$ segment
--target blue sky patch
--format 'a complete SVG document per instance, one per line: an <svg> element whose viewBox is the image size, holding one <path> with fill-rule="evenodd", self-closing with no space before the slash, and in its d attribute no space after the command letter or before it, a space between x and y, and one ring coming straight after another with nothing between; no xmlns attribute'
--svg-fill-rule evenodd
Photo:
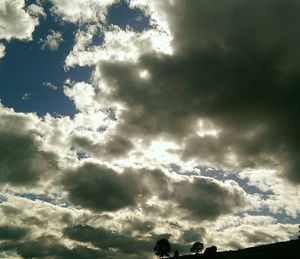
<svg viewBox="0 0 300 259"><path fill-rule="evenodd" d="M141 32L145 30L150 28L150 22L149 17L145 16L144 12L141 9L137 8L130 8L127 2L123 1L113 5L108 9L107 20L107 24L111 24L119 26L122 29L126 29L126 27L128 27L137 32Z"/></svg>
<svg viewBox="0 0 300 259"><path fill-rule="evenodd" d="M37 26L32 36L34 40L26 42L24 41L13 40L6 45L6 56L0 60L0 76L1 88L0 97L4 105L13 108L18 112L35 112L40 116L44 115L47 113L73 116L76 112L74 104L63 94L63 85L65 80L69 78L76 81L88 81L92 70L90 67L80 67L72 68L67 71L64 70L64 62L66 57L72 49L74 42L76 28L74 24L57 22L54 16L49 12L49 8L44 8L48 18L41 17L39 26ZM58 49L53 51L48 48L42 49L41 39L44 39L52 30L62 33L63 40ZM56 91L45 86L47 82L57 87Z"/></svg>
<svg viewBox="0 0 300 259"><path fill-rule="evenodd" d="M0 60L0 76L1 88L0 97L2 102L5 106L13 108L18 112L36 112L40 117L47 113L63 115L74 116L76 109L73 102L67 98L63 92L63 85L66 79L70 79L73 81L89 81L92 72L92 68L87 66L77 66L64 71L64 63L65 59L73 47L76 29L75 24L59 21L50 13L51 3L47 2L44 5L44 11L48 14L46 18L42 17L32 36L33 40L29 42L14 40L6 44L6 56ZM135 31L141 32L150 27L149 19L140 8L130 8L127 2L122 1L111 6L108 11L107 23L117 25L124 30L127 26ZM63 40L58 49L53 51L46 47L42 49L42 41L52 31L61 32ZM103 42L103 36L100 31L94 35L92 40L94 45L101 45ZM45 86L46 82L53 85L58 89L55 90ZM27 6L35 1L26 1Z"/></svg>

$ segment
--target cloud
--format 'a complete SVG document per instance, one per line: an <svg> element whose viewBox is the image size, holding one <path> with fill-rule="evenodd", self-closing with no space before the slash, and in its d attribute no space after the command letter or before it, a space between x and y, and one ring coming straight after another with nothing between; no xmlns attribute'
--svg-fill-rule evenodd
<svg viewBox="0 0 300 259"><path fill-rule="evenodd" d="M182 233L181 237L184 243L190 243L194 242L198 240L202 241L206 235L206 231L205 229L200 227L201 228L190 228Z"/></svg>
<svg viewBox="0 0 300 259"><path fill-rule="evenodd" d="M275 170L245 170L239 174L242 179L248 180L249 185L257 187L261 192L269 192L268 198L262 201L264 207L268 208L271 213L284 213L294 218L299 214L300 210L300 204L298 204L299 194L299 186L292 184L288 184L284 179L277 177Z"/></svg>
<svg viewBox="0 0 300 259"><path fill-rule="evenodd" d="M29 230L25 228L23 228L12 226L6 225L4 226L0 226L0 240L18 240L23 238L24 237L25 237Z"/></svg>
<svg viewBox="0 0 300 259"><path fill-rule="evenodd" d="M220 241L220 246L226 246L232 249L244 248L273 242L277 242L285 240L291 240L293 233L296 231L297 225L288 224L284 224L277 222L274 218L267 216L251 216L246 214L243 217L234 219L236 222L232 225L227 225L224 229L224 225L221 227L222 231L222 235L216 239Z"/></svg>
<svg viewBox="0 0 300 259"><path fill-rule="evenodd" d="M43 82L42 84L48 88L52 90L57 90L58 88L58 87L49 82Z"/></svg>
<svg viewBox="0 0 300 259"><path fill-rule="evenodd" d="M156 240L167 236L175 247L187 252L192 242L199 240L206 244L215 245L222 250L290 239L297 233L297 224L282 223L296 218L300 210L298 203L299 186L286 182L286 178L298 183L298 93L297 89L299 56L296 27L299 8L294 6L296 1L247 1L229 0L224 2L195 0L182 1L132 0L128 5L141 8L150 19L151 27L139 33L105 25L106 10L114 1L83 0L69 1L53 0L52 14L62 22L73 22L77 28L74 46L65 61L65 67L89 65L96 66L89 82L65 81L64 92L74 103L77 110L74 117L46 115L40 118L32 113L18 113L0 106L0 186L0 252L0 256L71 258L149 258ZM32 20L44 15L44 10L35 6L28 6L25 11ZM54 36L57 32L51 30L43 45L49 49L59 47ZM54 90L58 88L49 82L42 85ZM96 35L104 42L94 44ZM284 178L278 178L279 171Z"/></svg>
<svg viewBox="0 0 300 259"><path fill-rule="evenodd" d="M246 168L274 168L293 183L300 183L298 135L299 117L297 113L299 92L296 86L298 81L298 68L300 54L297 42L299 38L296 29L299 22L297 1L291 0L283 2L275 1L270 5L263 1L227 1L221 4L216 1L191 1L187 3L175 1L173 5L165 1L162 5L174 38L172 44L174 51L173 55L150 53L141 56L137 62L101 62L95 75L95 85L107 84L109 91L101 93L102 98L112 105L121 103L124 107L119 117L118 131L124 134L150 139L164 135L182 145L180 153L185 160L199 160L200 164L237 171ZM141 69L149 71L150 79L144 80L138 76ZM199 133L201 120L206 134ZM215 134L207 134L207 130ZM282 9L288 10L283 14Z"/></svg>
<svg viewBox="0 0 300 259"><path fill-rule="evenodd" d="M7 251L14 250L20 255L25 258L39 257L52 256L70 256L70 250L58 242L54 237L50 236L43 236L45 237L41 237L36 240L32 240L20 242L12 242L2 243L0 246L0 250L3 251Z"/></svg>
<svg viewBox="0 0 300 259"><path fill-rule="evenodd" d="M30 14L35 17L39 17L41 16L45 18L47 16L43 8L44 7L39 6L41 5L32 4L28 6L27 9Z"/></svg>
<svg viewBox="0 0 300 259"><path fill-rule="evenodd" d="M78 65L82 66L89 65L95 65L99 62L108 60L123 61L135 61L143 54L155 51L169 54L173 52L170 46L171 37L168 31L163 30L159 25L159 27L146 30L141 33L129 29L123 30L116 26L111 26L107 28L98 27L94 26L90 26L87 30L81 30L76 33L76 42L72 50L67 57L65 61L67 67L72 67ZM104 41L99 45L93 45L93 37L100 34Z"/></svg>
<svg viewBox="0 0 300 259"><path fill-rule="evenodd" d="M241 232L246 235L245 236L247 239L249 243L256 243L254 244L261 243L269 243L274 242L274 236L269 233L261 231L254 231L253 233L249 233L245 231Z"/></svg>
<svg viewBox="0 0 300 259"><path fill-rule="evenodd" d="M76 240L82 242L88 242L104 250L116 249L122 253L130 255L135 255L136 257L148 254L148 252L152 250L153 240L143 240L131 237L132 236L127 236L112 232L103 228L94 228L90 226L86 225L76 225L76 226L65 228L63 232L65 236L71 239Z"/></svg>
<svg viewBox="0 0 300 259"><path fill-rule="evenodd" d="M97 104L94 99L95 97L95 93L93 85L90 84L85 82L71 82L67 80L65 83L64 90L65 95L69 97L72 101L73 100L75 105L77 109L83 112L86 111L90 110L97 106Z"/></svg>
<svg viewBox="0 0 300 259"><path fill-rule="evenodd" d="M34 133L29 130L30 124L33 118L29 116L1 111L0 116L1 121L0 126L0 183L5 184L7 183L11 185L20 186L24 185L31 186L36 184L40 178L56 167L55 156L51 153L40 150L39 146Z"/></svg>
<svg viewBox="0 0 300 259"><path fill-rule="evenodd" d="M63 42L63 38L61 33L57 31L51 30L50 30L48 35L47 35L45 39L40 41L42 44L42 49L44 49L48 48L52 51L53 51L57 50L62 42Z"/></svg>
<svg viewBox="0 0 300 259"><path fill-rule="evenodd" d="M2 201L0 208L0 216L1 220L0 235L1 242L0 249L0 257L14 252L23 258L49 257L58 258L62 257L79 258L103 258L103 254L98 250L93 249L81 246L76 243L71 244L62 238L62 229L73 222L76 218L82 216L82 221L85 216L81 213L70 208L52 204L38 200L33 200L15 195L12 191L5 193L2 188L1 195L5 195L7 201Z"/></svg>
<svg viewBox="0 0 300 259"><path fill-rule="evenodd" d="M134 173L126 173L120 174L106 167L94 164L86 164L76 170L70 172L66 172L62 180L62 183L68 192L70 201L76 205L81 205L84 207L97 211L114 211L131 206L135 206L139 196L144 196L145 191L138 181L138 179Z"/></svg>
<svg viewBox="0 0 300 259"><path fill-rule="evenodd" d="M5 52L5 45L1 43L0 44L0 59L4 57L6 53Z"/></svg>
<svg viewBox="0 0 300 259"><path fill-rule="evenodd" d="M54 162L48 162L52 159L51 154L45 152L39 151L38 147L36 146L33 138L29 136L7 133L9 132L0 132L0 143L2 147L0 150L0 163L1 161L0 169L1 167L0 182L3 183L8 183L12 185L32 185L36 184L43 174L50 170L51 170L51 163L54 164Z"/></svg>
<svg viewBox="0 0 300 259"><path fill-rule="evenodd" d="M105 16L108 6L114 3L116 0L107 0L103 1L93 0L76 0L71 2L67 0L51 0L53 6L50 10L65 21L75 23L97 22L105 20Z"/></svg>
<svg viewBox="0 0 300 259"><path fill-rule="evenodd" d="M12 39L27 40L31 40L33 31L38 24L38 19L32 16L24 10L25 0L12 0L14 1L7 0L3 0L0 4L0 39L3 39L9 41Z"/></svg>
<svg viewBox="0 0 300 259"><path fill-rule="evenodd" d="M227 215L211 221L192 221L178 217L176 210L168 210L165 215L150 214L140 209L108 214L88 213L82 210L76 210L73 206L62 207L39 201L33 201L25 198L15 197L8 193L6 202L1 204L0 213L5 212L1 216L2 226L7 225L7 219L10 225L23 229L33 216L43 222L43 225L34 223L30 228L30 235L26 235L26 239L15 241L8 240L0 246L0 251L16 251L23 257L35 257L50 256L54 257L67 256L74 258L109 258L117 255L123 258L136 258L143 256L149 257L152 253L152 249L156 241L163 236L169 238L173 248L178 247L182 253L188 252L192 242L196 240L201 240L207 245L217 245L219 250L241 247L263 243L263 237L250 242L248 236L254 236L256 232L262 232L273 236L273 240L289 240L298 230L298 225L278 223L275 218L268 216L253 216L242 213L238 215ZM166 202L172 203L172 200ZM137 254L135 257L131 254Z"/></svg>
<svg viewBox="0 0 300 259"><path fill-rule="evenodd" d="M138 218L134 218L132 219L126 219L126 221L122 223L124 230L123 232L127 235L137 234L144 235L149 235L155 228L155 223L149 220L143 220Z"/></svg>
<svg viewBox="0 0 300 259"><path fill-rule="evenodd" d="M175 184L174 189L174 193L175 199L178 203L180 207L188 210L198 219L213 219L223 214L227 214L233 212L234 209L245 206L246 202L244 192L239 188L233 187L232 189L228 189L223 186L212 181L207 180L202 178L198 178L194 177L192 184L186 181Z"/></svg>
<svg viewBox="0 0 300 259"><path fill-rule="evenodd" d="M103 23L90 24L89 26L80 26L80 27L75 36L75 43L72 50L67 57L65 61L66 67L73 67L77 65L82 66L90 66L106 60L127 61L135 61L142 55L153 51L163 53L172 54L172 48L170 45L172 38L168 25L158 14L158 9L154 7L153 2L145 1L139 3L136 1L123 1L132 10L138 10L145 15L145 17L149 18L149 26L146 26L143 31L136 31L130 27L130 23L123 29L116 25L109 24L104 18ZM110 1L113 3L106 5L106 8L116 5L120 2L118 1ZM94 38L100 39L100 43L95 44ZM85 18L80 21L86 22ZM87 0L85 4L89 4Z"/></svg>
<svg viewBox="0 0 300 259"><path fill-rule="evenodd" d="M25 101L30 100L33 96L33 94L31 93L26 93L20 98Z"/></svg>
<svg viewBox="0 0 300 259"><path fill-rule="evenodd" d="M19 242L13 241L15 242L8 242L0 244L0 251L8 251L11 255L12 251L13 251L24 258L39 258L43 257L60 258L98 258L102 257L103 259L103 254L99 250L95 250L84 246L77 245L72 248L73 249L69 248L63 244L59 240L52 236L44 236L37 238L37 240L32 240Z"/></svg>
<svg viewBox="0 0 300 259"><path fill-rule="evenodd" d="M232 182L228 182L223 184L205 178L193 177L190 181L184 178L177 182L167 176L159 170L152 170L144 169L136 170L128 168L123 173L119 173L102 165L87 163L74 170L65 172L61 182L68 194L69 199L74 205L78 205L96 211L115 211L127 208L133 208L141 206L153 197L158 197L157 204L153 205L159 208L161 203L168 201L177 208L179 214L181 213L183 217L193 218L199 220L212 220L224 214L227 214L246 205L245 194L237 185Z"/></svg>
<svg viewBox="0 0 300 259"><path fill-rule="evenodd" d="M129 151L133 149L133 145L131 141L121 136L108 135L110 136L105 139L107 140L102 141L99 143L95 143L90 139L86 137L80 136L74 136L72 139L72 143L74 146L76 150L87 153L87 154L97 158L98 157L105 157L109 159L120 157L124 158Z"/></svg>

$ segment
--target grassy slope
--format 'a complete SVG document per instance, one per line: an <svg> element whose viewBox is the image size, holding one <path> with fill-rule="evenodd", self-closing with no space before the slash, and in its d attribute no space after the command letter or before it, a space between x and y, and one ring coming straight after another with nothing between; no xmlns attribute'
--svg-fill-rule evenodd
<svg viewBox="0 0 300 259"><path fill-rule="evenodd" d="M214 257L210 257L202 255L192 255L180 256L179 259L210 259L208 258L215 259L300 259L300 240L292 240L290 241L277 243L248 248L235 251L231 251L217 252Z"/></svg>

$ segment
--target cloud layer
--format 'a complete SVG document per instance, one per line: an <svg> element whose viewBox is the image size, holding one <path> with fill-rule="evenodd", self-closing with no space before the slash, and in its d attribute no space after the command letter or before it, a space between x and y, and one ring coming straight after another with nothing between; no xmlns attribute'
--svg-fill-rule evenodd
<svg viewBox="0 0 300 259"><path fill-rule="evenodd" d="M17 39L28 44L41 16L47 21L48 12L62 26L71 22L74 27L74 45L61 64L68 74L61 89L55 81L43 80L42 85L57 91L51 93L64 94L75 104L76 112L73 117L47 114L40 117L34 113L21 113L0 105L0 257L103 258L126 258L133 259L151 257L155 242L161 238L169 238L174 249L188 253L192 243L199 240L208 246L217 245L219 250L234 249L293 238L298 229L296 223L300 213L299 196L300 171L299 156L299 58L299 1L235 0L220 1L214 0L163 1L157 0L108 1L88 0L37 2L27 7L23 0L5 1L0 2L0 57L2 61L11 41ZM136 31L129 25L110 24L107 18L116 3L130 10L138 10L141 16L135 22L147 16L148 22L143 30ZM59 57L62 34L55 28L47 28L42 47L57 51L51 53ZM80 66L89 66L92 71L89 81L73 81L71 74Z"/></svg>
<svg viewBox="0 0 300 259"><path fill-rule="evenodd" d="M0 39L5 39L3 40L9 41L12 39L26 40L30 40L32 36L32 33L38 24L38 19L32 16L24 10L25 0L12 0L14 1L5 0L0 2Z"/></svg>

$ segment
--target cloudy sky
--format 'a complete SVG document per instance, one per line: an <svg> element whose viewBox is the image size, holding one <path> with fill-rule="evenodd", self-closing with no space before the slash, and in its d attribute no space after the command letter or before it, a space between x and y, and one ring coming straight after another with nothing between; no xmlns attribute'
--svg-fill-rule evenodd
<svg viewBox="0 0 300 259"><path fill-rule="evenodd" d="M51 258L153 258L153 246L159 238L168 238L174 250L178 249L181 254L188 253L193 241L201 241L207 246L216 245L219 250L235 249L296 238L300 219L300 103L300 35L300 0L122 0L0 0L0 258L27 258L47 256Z"/></svg>

